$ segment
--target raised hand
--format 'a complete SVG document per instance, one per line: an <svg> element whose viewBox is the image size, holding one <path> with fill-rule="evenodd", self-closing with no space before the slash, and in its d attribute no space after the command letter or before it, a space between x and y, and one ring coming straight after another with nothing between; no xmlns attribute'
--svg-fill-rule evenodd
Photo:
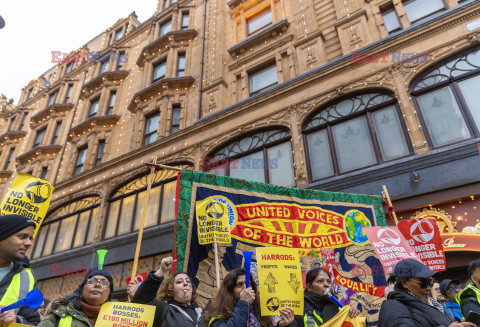
<svg viewBox="0 0 480 327"><path fill-rule="evenodd" d="M251 287L247 288L249 289L245 289L241 291L240 296L240 300L243 300L251 304L254 302L255 298L255 293Z"/></svg>
<svg viewBox="0 0 480 327"><path fill-rule="evenodd" d="M161 277L166 273L170 272L170 271L172 268L174 261L172 257L165 257L167 258L163 258L161 262L160 267L154 274L160 277Z"/></svg>

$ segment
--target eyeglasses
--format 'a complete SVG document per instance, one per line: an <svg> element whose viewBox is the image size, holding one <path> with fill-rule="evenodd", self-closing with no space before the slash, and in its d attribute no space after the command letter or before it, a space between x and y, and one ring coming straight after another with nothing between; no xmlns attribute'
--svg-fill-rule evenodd
<svg viewBox="0 0 480 327"><path fill-rule="evenodd" d="M456 286L451 288L446 291L451 292L453 292L457 290L461 290L461 289L460 285L458 285Z"/></svg>
<svg viewBox="0 0 480 327"><path fill-rule="evenodd" d="M88 279L86 283L86 285L92 286L96 286L94 285L98 284L102 287L107 288L110 286L110 281L106 280L102 280Z"/></svg>
<svg viewBox="0 0 480 327"><path fill-rule="evenodd" d="M410 279L413 281L419 284L420 284L420 288L424 289L428 287L428 286L433 287L434 283L435 283L435 279L433 278L429 278L425 279L421 279L421 281L419 281L415 279Z"/></svg>

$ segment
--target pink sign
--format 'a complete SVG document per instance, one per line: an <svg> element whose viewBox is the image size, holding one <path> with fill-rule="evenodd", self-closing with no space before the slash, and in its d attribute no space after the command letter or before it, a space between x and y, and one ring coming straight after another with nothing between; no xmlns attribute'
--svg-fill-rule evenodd
<svg viewBox="0 0 480 327"><path fill-rule="evenodd" d="M396 263L404 259L411 258L416 260L422 262L418 256L408 243L397 227L363 227L363 230L366 234L378 257L382 264L386 274L392 273Z"/></svg>

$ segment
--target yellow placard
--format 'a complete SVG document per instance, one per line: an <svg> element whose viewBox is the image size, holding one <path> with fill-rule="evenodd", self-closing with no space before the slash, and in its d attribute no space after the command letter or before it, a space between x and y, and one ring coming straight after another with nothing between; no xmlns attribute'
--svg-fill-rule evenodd
<svg viewBox="0 0 480 327"><path fill-rule="evenodd" d="M96 322L95 327L151 327L153 324L156 306L121 302L107 302L102 305Z"/></svg>
<svg viewBox="0 0 480 327"><path fill-rule="evenodd" d="M365 312L355 317L352 317L348 314L351 307L349 304L340 309L339 313L329 320L324 324L322 324L322 327L340 327L344 326L357 327L366 327L366 317Z"/></svg>
<svg viewBox="0 0 480 327"><path fill-rule="evenodd" d="M222 196L213 196L200 201L196 201L196 217L197 223L199 244L204 245L214 243L213 242L231 244L230 225L230 221L235 221L236 211L232 202L228 199Z"/></svg>
<svg viewBox="0 0 480 327"><path fill-rule="evenodd" d="M47 212L54 189L53 184L25 173L19 172L3 200L1 207L1 215L12 214L17 214L22 215L34 221L36 225L34 235L35 236Z"/></svg>
<svg viewBox="0 0 480 327"><path fill-rule="evenodd" d="M33 326L17 323L12 323L14 322L10 323L6 326L9 327L31 327Z"/></svg>
<svg viewBox="0 0 480 327"><path fill-rule="evenodd" d="M304 297L303 286L298 249L274 247L258 247L256 251L260 297L261 312L263 316L274 315L279 314L279 309L289 307L293 309L295 315L304 315L304 305L303 307Z"/></svg>

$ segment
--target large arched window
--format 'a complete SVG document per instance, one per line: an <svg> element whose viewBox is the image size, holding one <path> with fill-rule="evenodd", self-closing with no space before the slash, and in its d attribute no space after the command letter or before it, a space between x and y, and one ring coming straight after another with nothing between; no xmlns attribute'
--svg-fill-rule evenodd
<svg viewBox="0 0 480 327"><path fill-rule="evenodd" d="M318 180L406 156L410 155L412 151L407 135L400 110L393 96L388 94L373 91L371 93L352 95L345 99L340 99L323 107L304 123L304 139L306 146L310 176L310 180Z"/></svg>
<svg viewBox="0 0 480 327"><path fill-rule="evenodd" d="M44 220L36 237L35 247L33 250L33 257L36 258L67 250L76 247L91 243L95 234L92 221L99 215L100 196L92 196L77 200L59 208L49 214Z"/></svg>
<svg viewBox="0 0 480 327"><path fill-rule="evenodd" d="M425 128L425 135L431 148L439 147L473 137L480 137L480 103L476 97L480 89L480 50L478 47L461 53L452 59L451 58L427 71L416 79L411 86L412 95L422 123Z"/></svg>
<svg viewBox="0 0 480 327"><path fill-rule="evenodd" d="M147 175L141 177L129 182L118 189L111 197L108 201L109 203L108 217L104 233L105 239L124 234L129 233L138 229L141 222L142 212L144 206L147 186ZM175 199L177 170L162 170L156 172L152 185L148 205L145 227L153 226L168 221L175 219ZM191 166L179 166L183 168L188 168Z"/></svg>
<svg viewBox="0 0 480 327"><path fill-rule="evenodd" d="M272 129L270 130L260 131L250 135L237 139L218 150L208 157L204 159L203 167L206 172L243 179L285 186L295 186L295 180L293 163L292 150L289 131L285 129Z"/></svg>

